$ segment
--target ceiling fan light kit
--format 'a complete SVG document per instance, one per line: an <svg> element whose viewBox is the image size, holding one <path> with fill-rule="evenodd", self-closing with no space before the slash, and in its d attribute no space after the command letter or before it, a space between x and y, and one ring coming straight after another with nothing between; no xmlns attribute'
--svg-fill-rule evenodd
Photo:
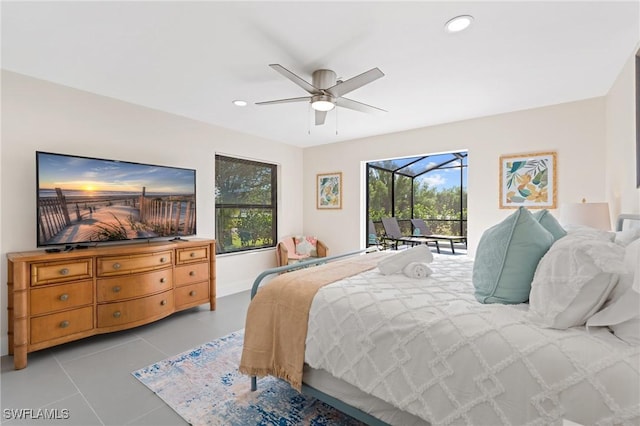
<svg viewBox="0 0 640 426"><path fill-rule="evenodd" d="M275 104L308 101L315 112L315 125L321 125L325 123L327 112L332 110L337 106L367 113L375 113L386 112L385 110L352 100L342 96L376 80L385 75L377 67L346 80L338 80L335 71L324 69L317 70L312 73L312 82L310 83L278 64L271 64L270 67L309 93L312 96L276 100L272 101L259 102L255 105L270 105Z"/></svg>
<svg viewBox="0 0 640 426"><path fill-rule="evenodd" d="M332 97L325 95L316 95L311 98L311 106L314 110L319 111L328 111L332 110L335 106Z"/></svg>

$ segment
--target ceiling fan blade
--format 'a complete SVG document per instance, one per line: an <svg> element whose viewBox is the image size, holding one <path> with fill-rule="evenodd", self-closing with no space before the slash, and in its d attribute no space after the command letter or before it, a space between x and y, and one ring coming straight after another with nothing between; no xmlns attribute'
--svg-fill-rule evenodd
<svg viewBox="0 0 640 426"><path fill-rule="evenodd" d="M305 101L309 102L310 101L310 97L299 97L295 98L292 98L276 100L271 101L257 102L254 104L259 105L266 105L284 103L300 102Z"/></svg>
<svg viewBox="0 0 640 426"><path fill-rule="evenodd" d="M327 111L320 111L316 110L315 113L315 125L322 125L326 122L325 121L327 115Z"/></svg>
<svg viewBox="0 0 640 426"><path fill-rule="evenodd" d="M386 110L369 105L346 98L343 97L336 99L336 106L342 107L366 113L370 113L379 114L387 112Z"/></svg>
<svg viewBox="0 0 640 426"><path fill-rule="evenodd" d="M384 73L376 67L359 75L339 83L325 90L334 97L340 97L350 92L376 80L384 76Z"/></svg>
<svg viewBox="0 0 640 426"><path fill-rule="evenodd" d="M282 66L278 64L270 64L269 66L273 69L299 86L311 94L317 94L320 92L317 88L292 72L288 70Z"/></svg>

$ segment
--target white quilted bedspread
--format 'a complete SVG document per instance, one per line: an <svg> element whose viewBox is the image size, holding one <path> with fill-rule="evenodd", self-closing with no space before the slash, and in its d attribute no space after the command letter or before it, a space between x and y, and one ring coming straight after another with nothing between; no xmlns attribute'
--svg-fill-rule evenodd
<svg viewBox="0 0 640 426"><path fill-rule="evenodd" d="M540 328L525 320L527 305L482 305L475 300L471 281L472 261L466 257L438 255L430 266L434 273L429 279L410 279L402 275L384 276L376 269L323 287L314 298L310 313L305 359L311 367L323 369L366 392L384 400L433 424L512 425L544 425L560 423L563 418L586 425L611 424L640 424L640 347L627 345L604 330L588 333L581 327L563 331Z"/></svg>

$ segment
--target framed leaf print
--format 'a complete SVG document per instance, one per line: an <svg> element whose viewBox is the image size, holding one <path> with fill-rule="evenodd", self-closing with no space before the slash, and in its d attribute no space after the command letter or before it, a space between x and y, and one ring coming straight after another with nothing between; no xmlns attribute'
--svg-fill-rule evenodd
<svg viewBox="0 0 640 426"><path fill-rule="evenodd" d="M319 174L317 176L317 209L342 209L342 172L335 172L337 173Z"/></svg>
<svg viewBox="0 0 640 426"><path fill-rule="evenodd" d="M511 155L504 155L500 157L500 208L517 208L523 206L529 208L540 208L555 209L557 202L557 152L542 152L538 153Z"/></svg>

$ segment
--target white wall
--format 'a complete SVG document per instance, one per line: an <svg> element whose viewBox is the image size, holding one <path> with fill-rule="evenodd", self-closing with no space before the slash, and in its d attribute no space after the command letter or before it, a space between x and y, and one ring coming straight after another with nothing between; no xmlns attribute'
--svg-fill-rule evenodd
<svg viewBox="0 0 640 426"><path fill-rule="evenodd" d="M613 85L606 98L607 180L607 196L613 218L621 213L640 213L640 189L636 188L636 160L635 85L635 48L634 52L627 62Z"/></svg>
<svg viewBox="0 0 640 426"><path fill-rule="evenodd" d="M364 245L364 232L362 198L363 162L388 158L464 150L469 151L469 220L468 225L469 247L472 254L482 231L512 212L498 208L498 161L500 155L553 150L558 152L558 202L611 200L613 216L619 212L640 212L639 192L635 187L635 144L633 67L631 60L624 68L607 97L529 110L310 148L304 150L173 115L49 83L6 71L2 71L2 126L0 159L0 251L4 260L7 252L35 249L35 151L39 150L195 168L197 172L198 237L214 238L214 154L220 152L280 164L279 234L284 235L300 232L317 235L328 244L333 254L354 250ZM247 289L257 274L275 263L273 249L255 253L219 256L217 266L218 294L222 295ZM344 197L342 210L316 210L316 173L343 172ZM4 315L1 320L1 352L6 355L7 325ZM0 312L6 315L6 289L0 292ZM0 263L1 283L7 282L6 261ZM295 177L303 174L303 182Z"/></svg>
<svg viewBox="0 0 640 426"><path fill-rule="evenodd" d="M3 260L8 252L36 249L36 189L35 154L36 150L191 168L196 168L197 184L197 231L199 237L214 238L214 155L218 153L240 156L278 164L280 172L279 181L280 198L279 231L282 235L300 232L302 228L301 181L295 177L302 173L303 149L250 136L181 117L8 72L2 71L2 128L1 139L0 204L5 207L0 218L0 247ZM260 272L275 265L275 251L271 249L250 254L217 256L217 274L218 296L247 289ZM7 353L7 340L6 259L0 262L2 289L0 296L2 355Z"/></svg>
<svg viewBox="0 0 640 426"><path fill-rule="evenodd" d="M558 202L577 202L583 198L593 202L606 200L604 175L605 165L605 98L597 98L588 100L505 114L334 144L304 149L304 223L306 232L316 234L327 243L333 253L355 250L363 245L365 225L361 223L364 213L361 208L363 170L360 163L379 159L464 150L468 150L468 228L469 250L472 255L483 231L513 211L499 209L499 155L546 151L558 151ZM342 171L344 191L342 210L317 210L315 203L315 174Z"/></svg>

